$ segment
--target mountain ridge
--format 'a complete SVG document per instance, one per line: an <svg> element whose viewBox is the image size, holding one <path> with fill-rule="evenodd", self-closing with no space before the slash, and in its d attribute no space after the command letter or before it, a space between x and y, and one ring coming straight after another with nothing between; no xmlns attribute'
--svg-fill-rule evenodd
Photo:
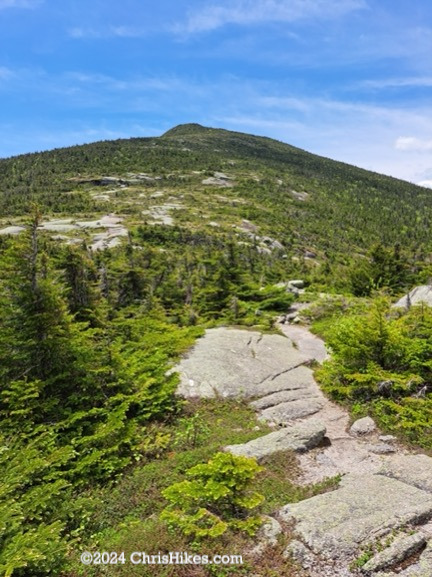
<svg viewBox="0 0 432 577"><path fill-rule="evenodd" d="M0 225L17 224L36 202L44 214L95 218L108 213L135 214L129 218L132 229L142 223L142 210L152 212L150 199L146 196L152 187L178 203L182 195L190 200L182 200L182 212L176 210L173 222L186 229L203 230L213 236L220 232L192 214L197 211L208 215L208 222L219 222L221 210L217 195L221 189L234 205L229 218L220 223L225 233L241 226L243 218L249 221L265 236L278 241L296 258L312 251L319 255L318 263L331 259L344 264L355 254L365 255L374 243L380 243L387 247L401 246L409 252L413 261L430 247L430 225L432 221L432 196L429 190L404 181L316 155L273 139L190 123L176 126L159 137L134 138L98 142L25 155L0 160ZM124 182L116 193L111 196L100 193L101 183L114 184L116 177ZM226 173L229 178L221 181L213 175Z"/></svg>

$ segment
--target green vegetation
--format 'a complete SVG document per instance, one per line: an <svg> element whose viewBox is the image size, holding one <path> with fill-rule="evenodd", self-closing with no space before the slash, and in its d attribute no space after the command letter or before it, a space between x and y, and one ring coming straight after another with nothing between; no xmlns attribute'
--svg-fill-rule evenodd
<svg viewBox="0 0 432 577"><path fill-rule="evenodd" d="M106 575L104 566L82 567L78 559L80 550L133 551L187 551L199 547L203 554L251 551L258 522L253 511L260 500L259 513L273 513L281 506L335 487L338 478L308 488L295 485L298 472L294 454L281 453L264 460L261 467L219 452L225 445L245 442L268 431L245 403L224 399L185 403L174 395L179 379L171 370L178 359L210 325L233 324L274 331L276 315L286 312L296 297L285 289L287 279L302 278L313 295L325 291L326 298L317 298L307 313L316 331L328 338L334 357L318 372L324 388L337 401L350 404L355 415L372 412L384 427L423 447L432 447L431 369L432 312L413 308L406 314L394 312L383 298L370 306L376 289L395 295L430 277L430 228L432 197L426 189L316 156L273 140L186 124L159 137L105 142L0 160L0 228L21 225L26 230L17 236L0 234L0 572L10 577ZM291 560L283 558L284 541L260 557L251 556L243 567L222 568L160 567L112 566L112 574L175 577L222 577L258 573L264 577L298 574ZM118 214L124 229L110 250L94 250L97 237L115 235L115 225L100 223L108 213ZM169 526L181 527L174 535Z"/></svg>
<svg viewBox="0 0 432 577"><path fill-rule="evenodd" d="M327 332L327 340L333 356L316 372L324 389L333 398L341 402L348 401L357 414L370 412L377 418L383 428L399 434L410 441L425 448L432 448L432 402L429 385L432 374L431 354L432 350L432 311L425 306L412 307L408 312L392 311L388 299L378 296L366 312L349 314L337 320Z"/></svg>
<svg viewBox="0 0 432 577"><path fill-rule="evenodd" d="M226 532L228 528L244 531L253 536L261 523L260 516L248 516L248 510L253 509L262 503L264 497L250 488L256 476L262 469L255 460L226 453L218 453L206 464L197 465L186 472L188 479L172 485L163 491L162 495L171 503L161 514L161 519L166 521L170 527L179 529L186 535L192 535L196 538L209 537L216 537Z"/></svg>
<svg viewBox="0 0 432 577"><path fill-rule="evenodd" d="M271 326L276 312L293 300L283 289L269 286L261 292L252 272L241 269L235 247L207 248L207 259L193 254L204 250L200 244L182 256L176 242L167 257L147 240L136 247L130 244L113 252L91 253L84 247L61 245L39 230L40 216L36 208L25 232L15 239L5 239L0 250L0 421L2 488L0 515L2 547L0 570L8 576L62 574L67 558L85 543L90 549L95 545L92 535L106 532L97 519L109 493L100 502L100 492L108 485L110 493L127 470L134 481L134 492L139 485L139 471L149 471L162 485L156 484L146 498L148 528L157 502L163 507L162 491L171 483L181 483L187 470L212 457L221 447L221 438L214 439L218 407L188 414L174 394L179 377L168 370L203 331L202 322L260 322ZM250 409L244 417L249 423L245 435L237 435L235 440L249 438L256 421ZM257 520L239 520L237 524L251 531ZM194 276L194 267L207 263L206 270ZM220 285L204 282L205 276L220 279ZM179 451L178 462L169 456L171 450ZM121 523L129 524L130 518L120 514ZM139 503L141 521L145 503ZM230 419L227 429L235 428ZM239 481L237 498L242 494ZM184 298L192 292L195 298Z"/></svg>
<svg viewBox="0 0 432 577"><path fill-rule="evenodd" d="M289 145L269 139L223 130L206 128L191 124L177 127L159 138L142 138L101 142L0 160L0 212L6 224L15 222L30 209L31 203L36 201L45 215L82 216L115 210L126 216L131 230L142 227L141 237L159 244L171 243L180 237L190 245L226 245L233 242L244 258L251 259L250 252L255 253L257 244L242 226L243 218L251 221L261 236L277 240L283 248L254 259L259 267L270 260L276 282L287 274L307 276L318 285L365 294L372 288L378 288L387 282L380 270L365 270L364 256L372 259L372 268L381 266L379 253L370 254L371 247L380 245L393 254L405 270L391 286L397 291L411 281L410 274L423 272L425 279L430 274L424 258L430 248L429 225L432 215L432 197L426 189L314 155ZM167 232L167 227L147 227L142 212L163 201L151 199L155 192L182 205L172 211L177 230ZM230 177L229 186L206 186L201 182L218 171L224 172ZM317 256L316 260L304 257L312 251ZM398 265L385 274L394 275ZM169 234L170 239L156 238ZM214 220L219 226L210 226Z"/></svg>

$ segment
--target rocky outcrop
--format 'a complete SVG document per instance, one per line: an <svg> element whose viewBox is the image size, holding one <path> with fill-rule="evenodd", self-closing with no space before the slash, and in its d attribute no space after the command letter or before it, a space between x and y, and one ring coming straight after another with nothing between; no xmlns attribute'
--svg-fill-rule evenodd
<svg viewBox="0 0 432 577"><path fill-rule="evenodd" d="M415 533L411 535L403 534L395 539L388 547L379 552L363 565L362 572L374 572L391 567L404 560L408 557L420 550L426 541L425 536L419 533Z"/></svg>
<svg viewBox="0 0 432 577"><path fill-rule="evenodd" d="M423 285L416 287L398 301L392 306L402 308L408 308L412 305L417 305L423 303L428 306L432 306L432 285Z"/></svg>
<svg viewBox="0 0 432 577"><path fill-rule="evenodd" d="M402 482L415 487L432 494L432 459L426 455L401 455L395 456L391 459L384 462L380 470L378 471L381 475L398 480Z"/></svg>
<svg viewBox="0 0 432 577"><path fill-rule="evenodd" d="M266 435L243 444L226 447L232 453L261 459L278 451L291 450L297 452L302 475L299 481L305 483L318 482L335 475L341 475L340 486L330 492L282 507L279 516L293 528L295 538L284 554L294 556L305 569L308 577L353 577L361 572L370 577L432 577L432 552L429 544L422 553L421 549L432 538L432 458L425 455L414 455L399 445L395 437L381 434L371 417L360 419L350 427L347 412L324 397L314 379L310 364L311 360L323 361L327 354L323 343L304 327L280 324L280 329L287 335L265 335L252 331L225 328L209 329L177 367L181 377L179 393L187 397L200 396L244 397L269 425L283 427ZM372 549L374 553L370 559L364 556Z"/></svg>
<svg viewBox="0 0 432 577"><path fill-rule="evenodd" d="M252 331L224 328L207 329L205 336L197 341L196 345L175 369L180 373L180 385L177 392L184 397L214 397L218 395L225 397L259 397L284 390L307 388L313 381L312 370L305 371L304 364L310 360L300 354L289 339L280 335L264 334ZM303 380L307 371L307 381Z"/></svg>
<svg viewBox="0 0 432 577"><path fill-rule="evenodd" d="M210 185L222 187L232 187L234 184L231 177L221 172L214 172L213 176L202 180L202 184L206 185Z"/></svg>
<svg viewBox="0 0 432 577"><path fill-rule="evenodd" d="M278 541L278 537L282 532L282 528L280 524L277 520L272 517L268 516L264 516L264 521L262 525L258 531L255 538L258 543L251 551L252 554L260 554L268 547L275 546Z"/></svg>
<svg viewBox="0 0 432 577"><path fill-rule="evenodd" d="M9 226L4 228L0 229L0 235L17 235L24 231L26 227L18 226Z"/></svg>
<svg viewBox="0 0 432 577"><path fill-rule="evenodd" d="M432 517L432 495L426 492L396 480L377 475L364 475L346 476L341 482L341 486L336 491L316 496L298 503L286 505L280 512L283 520L295 522L295 532L313 552L325 558L336 560L341 558L353 560L363 546L386 535L392 530L397 530L411 524L416 525Z"/></svg>
<svg viewBox="0 0 432 577"><path fill-rule="evenodd" d="M255 458L259 460L278 451L291 450L298 452L303 452L313 448L320 444L324 438L326 432L326 428L323 424L316 421L305 422L288 428L284 428L253 440L243 444L227 446L225 450L230 452L235 455L251 457Z"/></svg>

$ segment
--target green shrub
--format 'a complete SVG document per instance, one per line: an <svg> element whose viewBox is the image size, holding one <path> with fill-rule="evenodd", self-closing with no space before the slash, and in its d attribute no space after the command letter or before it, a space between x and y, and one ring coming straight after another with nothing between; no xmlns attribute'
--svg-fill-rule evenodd
<svg viewBox="0 0 432 577"><path fill-rule="evenodd" d="M196 538L209 537L216 537L222 534L229 528L246 532L252 536L261 523L259 516L249 516L249 510L256 508L264 500L263 496L250 489L251 485L255 477L262 469L255 460L245 457L233 455L229 453L217 453L208 463L195 466L188 470L186 474L190 479L173 484L161 493L170 503L161 514L161 519L166 521L169 526L178 528L186 535L190 535Z"/></svg>

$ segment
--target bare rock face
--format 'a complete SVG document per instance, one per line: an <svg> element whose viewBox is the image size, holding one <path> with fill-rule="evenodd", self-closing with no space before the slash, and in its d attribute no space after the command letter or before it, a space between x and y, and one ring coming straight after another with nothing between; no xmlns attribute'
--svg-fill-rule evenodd
<svg viewBox="0 0 432 577"><path fill-rule="evenodd" d="M386 460L378 474L392 478L410 485L432 494L432 458L426 455L409 455L403 456L396 455Z"/></svg>
<svg viewBox="0 0 432 577"><path fill-rule="evenodd" d="M423 303L428 306L432 306L432 286L428 285L423 285L416 287L406 295L396 302L393 306L399 308L409 308L410 305L417 305Z"/></svg>
<svg viewBox="0 0 432 577"><path fill-rule="evenodd" d="M279 451L290 450L298 452L303 452L317 446L323 439L327 430L324 425L316 421L310 421L287 428L284 428L243 444L227 446L225 450L230 452L235 455L251 457L255 458L259 460L266 456Z"/></svg>
<svg viewBox="0 0 432 577"><path fill-rule="evenodd" d="M290 372L309 360L296 350L290 340L280 335L271 335L245 330L223 328L207 329L205 336L197 341L196 345L175 369L180 372L181 382L177 393L186 397L213 397L219 395L223 397L246 397L260 396L292 387Z"/></svg>
<svg viewBox="0 0 432 577"><path fill-rule="evenodd" d="M304 287L304 281L299 279L296 279L288 281L288 287L291 288L303 289Z"/></svg>
<svg viewBox="0 0 432 577"><path fill-rule="evenodd" d="M297 561L304 569L308 569L316 565L317 561L316 557L302 542L297 540L293 540L284 551L284 557L291 557Z"/></svg>
<svg viewBox="0 0 432 577"><path fill-rule="evenodd" d="M8 226L0 230L0 235L17 235L24 231L26 227L18 226Z"/></svg>
<svg viewBox="0 0 432 577"><path fill-rule="evenodd" d="M392 530L397 530L409 524L417 524L432 517L432 495L426 492L396 480L377 475L348 475L342 480L340 488L332 492L316 496L298 503L286 505L280 512L283 520L296 522L295 529L296 533L313 552L325 558L336 560L340 558L353 559L364 545L374 539L378 539Z"/></svg>
<svg viewBox="0 0 432 577"><path fill-rule="evenodd" d="M251 553L256 554L260 554L269 546L273 546L277 544L277 540L278 536L282 533L282 528L280 524L277 520L272 517L268 516L264 516L264 523L260 528L255 538L258 542L256 546L252 549Z"/></svg>
<svg viewBox="0 0 432 577"><path fill-rule="evenodd" d="M419 533L416 533L412 535L403 534L397 538L386 548L375 555L362 567L362 571L366 573L388 568L404 560L411 555L419 551L426 541L425 536Z"/></svg>
<svg viewBox="0 0 432 577"><path fill-rule="evenodd" d="M353 577L361 571L368 577L432 577L432 458L425 455L414 455L400 445L395 437L381 434L370 416L356 421L347 433L348 413L325 398L314 379L310 364L311 359L323 361L327 354L323 344L304 327L282 324L280 328L286 336L262 334L252 331L225 328L209 329L177 367L181 378L178 393L184 396L216 396L246 398L258 413L259 418L284 427L247 443L225 447L227 451L260 459L277 451L289 450L297 452L304 483L316 482L335 475L343 475L340 484L335 490L281 508L281 519L289 523L296 537L284 554L293 556L306 570L308 577ZM376 555L361 567L353 568L372 544ZM274 523L270 522L267 527L271 534ZM403 561L404 569L397 565ZM327 443L321 443L325 435Z"/></svg>
<svg viewBox="0 0 432 577"><path fill-rule="evenodd" d="M354 422L350 429L350 433L355 436L359 436L366 435L376 430L376 425L374 421L369 417L365 417Z"/></svg>
<svg viewBox="0 0 432 577"><path fill-rule="evenodd" d="M281 426L284 426L293 420L302 418L317 413L322 409L324 404L322 398L318 396L310 396L310 397L287 402L283 402L273 407L270 407L262 411L260 418L262 420L273 422Z"/></svg>
<svg viewBox="0 0 432 577"><path fill-rule="evenodd" d="M367 446L367 448L370 452L383 455L386 454L395 453L397 448L393 445L386 443L377 443L375 444L371 444Z"/></svg>

